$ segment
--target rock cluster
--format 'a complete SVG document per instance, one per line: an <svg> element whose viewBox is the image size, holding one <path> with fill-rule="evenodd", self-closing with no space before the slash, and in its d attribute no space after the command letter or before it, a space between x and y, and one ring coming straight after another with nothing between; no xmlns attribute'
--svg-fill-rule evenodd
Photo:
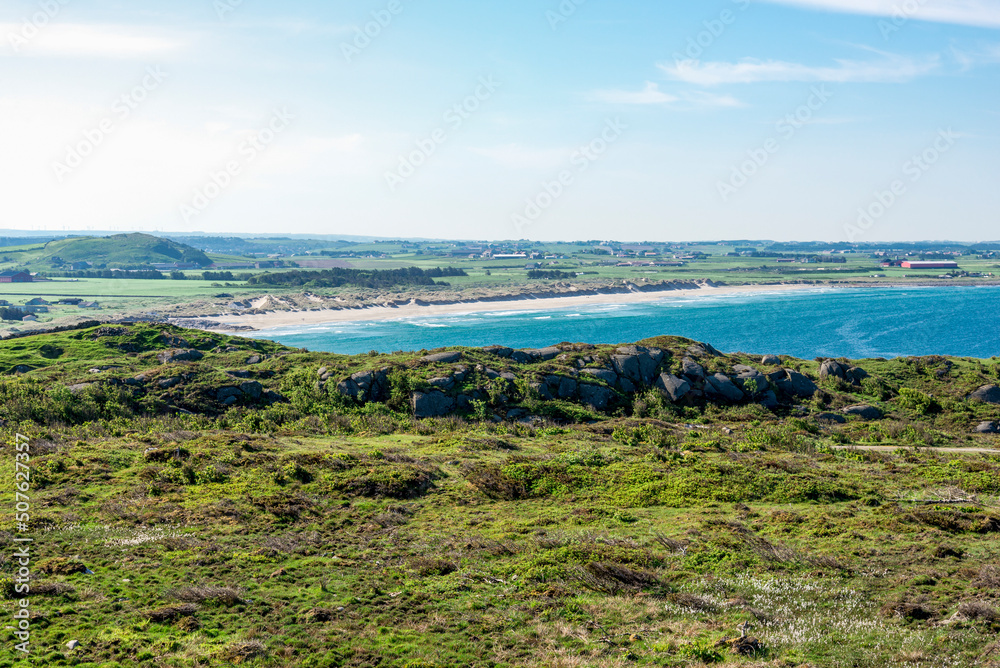
<svg viewBox="0 0 1000 668"><path fill-rule="evenodd" d="M835 360L828 359L823 361L820 368L820 380L837 379L855 385L860 385L861 381L870 375L862 368L843 364Z"/></svg>
<svg viewBox="0 0 1000 668"><path fill-rule="evenodd" d="M688 347L686 356L677 364L669 352L659 348L636 345L619 346L608 354L570 354L593 351L594 346L558 346L536 349L517 350L499 345L481 349L510 370L497 371L483 363L471 368L460 363L465 356L459 351L440 352L420 357L416 365L452 365L448 372L422 381L424 387L410 393L410 407L417 418L444 416L456 411L470 411L477 401L492 400L493 404L505 405L518 386L545 401L574 401L596 411L606 411L624 398L655 386L670 402L691 405L707 402L731 404L754 402L773 408L783 401L812 397L819 390L814 381L793 369L780 368L780 358L770 356L779 368L769 373L738 364L729 373L706 370L706 364L717 370L714 360L723 355L709 345L698 343ZM340 395L360 401L387 401L390 394L387 369L359 372L345 378L335 378L333 372L325 367L319 370L320 387L330 384ZM531 367L555 360L555 367L549 363L537 371ZM467 381L471 376L478 381L473 389ZM521 409L513 409L507 412L509 417Z"/></svg>

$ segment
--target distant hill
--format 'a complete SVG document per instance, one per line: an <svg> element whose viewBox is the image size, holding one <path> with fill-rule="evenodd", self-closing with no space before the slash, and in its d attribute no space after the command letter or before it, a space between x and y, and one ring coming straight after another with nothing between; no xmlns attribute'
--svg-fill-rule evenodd
<svg viewBox="0 0 1000 668"><path fill-rule="evenodd" d="M43 245L24 250L13 256L20 262L51 267L66 263L86 261L96 266L105 265L110 268L160 263L189 262L204 266L212 265L212 260L202 251L181 243L141 233L132 233L101 237L80 237L50 241ZM4 254L13 255L9 250L0 249Z"/></svg>

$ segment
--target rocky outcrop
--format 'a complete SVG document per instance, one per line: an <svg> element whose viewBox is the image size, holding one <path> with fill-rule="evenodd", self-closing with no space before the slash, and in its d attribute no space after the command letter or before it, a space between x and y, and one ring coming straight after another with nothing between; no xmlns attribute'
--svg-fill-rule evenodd
<svg viewBox="0 0 1000 668"><path fill-rule="evenodd" d="M576 394L578 387L578 381L566 376L550 375L545 377L545 382L552 394L560 399L567 399L571 398Z"/></svg>
<svg viewBox="0 0 1000 668"><path fill-rule="evenodd" d="M744 392L738 387L733 382L729 377L724 374L718 373L707 377L704 391L707 396L726 402L733 403L738 403L745 398Z"/></svg>
<svg viewBox="0 0 1000 668"><path fill-rule="evenodd" d="M968 397L973 400L991 404L1000 404L1000 387L993 385L987 385L980 387Z"/></svg>
<svg viewBox="0 0 1000 668"><path fill-rule="evenodd" d="M862 368L842 364L833 359L827 359L821 364L820 371L820 380L837 379L856 385L859 385L863 379L870 375Z"/></svg>
<svg viewBox="0 0 1000 668"><path fill-rule="evenodd" d="M982 422L976 429L976 433L983 434L993 434L1000 433L1000 423L996 422Z"/></svg>
<svg viewBox="0 0 1000 668"><path fill-rule="evenodd" d="M351 377L340 382L337 386L337 392L346 397L379 402L388 400L390 392L388 377L389 368L384 368L376 371L364 371L355 373Z"/></svg>
<svg viewBox="0 0 1000 668"><path fill-rule="evenodd" d="M420 418L441 417L447 415L455 409L457 400L438 390L434 390L429 392L415 392L411 394L411 406L415 417Z"/></svg>
<svg viewBox="0 0 1000 668"><path fill-rule="evenodd" d="M773 376L769 375L773 385L781 392L791 397L806 398L812 397L819 389L814 382L806 376L798 372L791 369L784 369Z"/></svg>
<svg viewBox="0 0 1000 668"><path fill-rule="evenodd" d="M781 364L780 356L772 355L764 355L761 360L761 365L772 366L777 366Z"/></svg>
<svg viewBox="0 0 1000 668"><path fill-rule="evenodd" d="M658 369L665 356L664 351L656 348L648 348L641 346L625 346L617 348L615 355L611 356L612 365L616 373L621 377L641 386L647 386L652 385L656 378Z"/></svg>
<svg viewBox="0 0 1000 668"><path fill-rule="evenodd" d="M178 362L193 361L201 360L204 356L200 351L192 349L173 349L166 351L160 352L157 356L158 361L163 364Z"/></svg>
<svg viewBox="0 0 1000 668"><path fill-rule="evenodd" d="M844 408L841 413L850 416L855 416L860 418L863 420L879 420L882 416L882 412L878 408L868 405L857 405Z"/></svg>
<svg viewBox="0 0 1000 668"><path fill-rule="evenodd" d="M735 382L743 391L746 394L752 397L769 391L769 382L767 377L759 371L751 367L738 364L733 368L737 375Z"/></svg>
<svg viewBox="0 0 1000 668"><path fill-rule="evenodd" d="M609 388L603 386L586 383L582 383L579 387L579 395L581 402L595 410L602 411L606 409L611 401L613 394Z"/></svg>
<svg viewBox="0 0 1000 668"><path fill-rule="evenodd" d="M699 364L689 357L685 357L682 361L682 374L691 380L703 380L706 376L705 369Z"/></svg>
<svg viewBox="0 0 1000 668"><path fill-rule="evenodd" d="M661 374L655 385L667 394L673 402L678 402L691 391L692 387L688 381L671 374Z"/></svg>
<svg viewBox="0 0 1000 668"><path fill-rule="evenodd" d="M581 374L593 377L606 383L613 386L617 383L618 377L616 373L608 369L600 368L585 368L580 371Z"/></svg>
<svg viewBox="0 0 1000 668"><path fill-rule="evenodd" d="M445 352L428 355L421 358L421 361L427 363L440 363L447 364L459 362L461 358L461 352L455 351Z"/></svg>

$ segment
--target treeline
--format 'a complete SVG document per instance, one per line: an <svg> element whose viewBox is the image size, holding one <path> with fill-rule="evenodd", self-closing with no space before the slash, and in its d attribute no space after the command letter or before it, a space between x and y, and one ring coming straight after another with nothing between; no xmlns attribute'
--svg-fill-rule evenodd
<svg viewBox="0 0 1000 668"><path fill-rule="evenodd" d="M434 282L436 278L468 276L464 270L452 267L436 268L424 270L416 267L386 270L371 270L336 268L319 271L292 271L257 275L249 278L248 283L252 285L266 285L296 287L331 288L346 286L381 289L399 286L424 286L445 284Z"/></svg>
<svg viewBox="0 0 1000 668"><path fill-rule="evenodd" d="M577 277L575 273L564 272L556 270L530 270L526 276L530 279L550 279L554 280L561 279L568 279Z"/></svg>
<svg viewBox="0 0 1000 668"><path fill-rule="evenodd" d="M105 269L106 270L86 270L80 271L48 274L51 276L73 278L91 278L114 279L160 280L167 279L164 274L154 269L129 271Z"/></svg>
<svg viewBox="0 0 1000 668"><path fill-rule="evenodd" d="M17 309L5 307L0 308L0 320L7 321L21 321L26 313Z"/></svg>

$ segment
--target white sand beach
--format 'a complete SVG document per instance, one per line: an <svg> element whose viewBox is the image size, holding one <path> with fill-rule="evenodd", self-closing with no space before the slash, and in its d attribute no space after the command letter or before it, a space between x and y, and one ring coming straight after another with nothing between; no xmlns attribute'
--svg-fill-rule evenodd
<svg viewBox="0 0 1000 668"><path fill-rule="evenodd" d="M758 285L703 287L699 289L581 295L537 298L524 297L497 301L474 301L443 304L408 304L394 307L376 306L361 308L329 309L309 311L276 311L243 315L229 315L191 320L209 320L221 324L217 329L221 331L249 327L255 330L265 330L306 325L318 325L332 323L385 320L494 311L548 310L561 309L584 309L589 306L651 302L680 297L696 298L746 293L766 293L811 290L830 290L830 286L789 284L785 285ZM183 326L186 318L176 318L173 322Z"/></svg>

